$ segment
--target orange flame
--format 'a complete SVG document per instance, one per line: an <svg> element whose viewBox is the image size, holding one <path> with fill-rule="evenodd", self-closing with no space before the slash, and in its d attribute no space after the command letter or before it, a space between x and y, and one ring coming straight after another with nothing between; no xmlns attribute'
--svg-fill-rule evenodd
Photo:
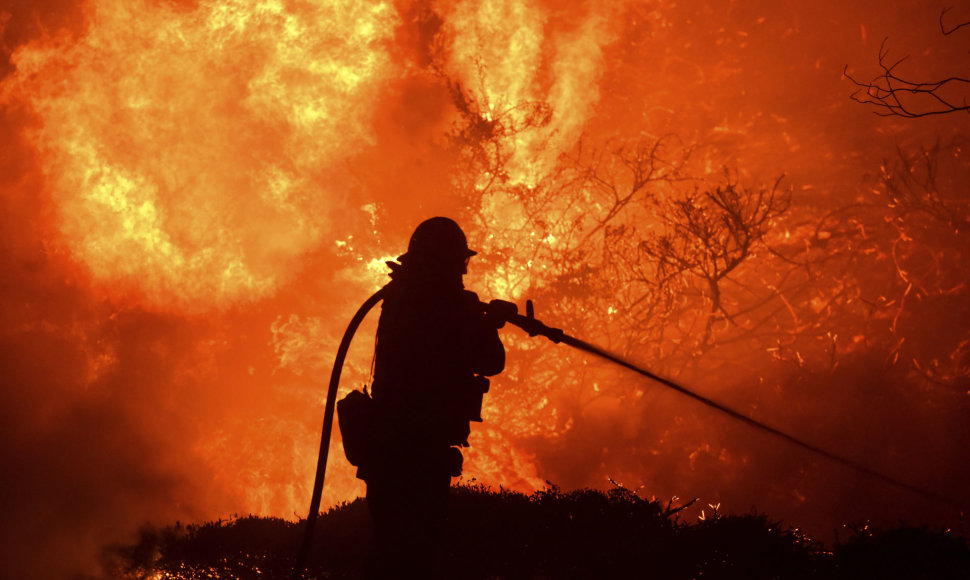
<svg viewBox="0 0 970 580"><path fill-rule="evenodd" d="M397 15L388 3L308 2L297 6L279 1L202 2L194 11L159 2L106 0L93 3L88 29L76 42L69 38L26 46L16 52L17 80L6 86L6 98L18 97L28 102L41 121L31 137L42 158L51 193L57 204L65 243L109 294L137 293L148 306L194 311L267 296L288 279L300 255L319 245L326 235L333 210L339 206L339 193L326 184L336 161L373 140L367 117L390 70L384 43L392 34Z"/></svg>
<svg viewBox="0 0 970 580"><path fill-rule="evenodd" d="M546 30L550 16L540 5L507 0L484 3L467 0L453 6L447 14L445 33L450 40L448 69L453 79L461 83L478 101L484 121L504 123L509 134L504 144L510 156L506 166L511 183L535 186L551 169L559 154L571 146L582 130L599 98L598 83L602 70L602 48L611 38L606 16L598 12L602 8L594 4L589 13L577 18L574 24L556 28L551 34ZM545 114L536 111L535 105L549 108Z"/></svg>

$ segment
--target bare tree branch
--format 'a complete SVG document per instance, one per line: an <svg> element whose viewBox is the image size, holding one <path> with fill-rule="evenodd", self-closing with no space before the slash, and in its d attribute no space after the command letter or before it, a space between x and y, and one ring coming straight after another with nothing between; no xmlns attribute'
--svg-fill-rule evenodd
<svg viewBox="0 0 970 580"><path fill-rule="evenodd" d="M949 35L963 27L970 25L970 21L961 22L955 25L949 29L946 28L943 21L946 14L948 12L952 9L952 6L942 9L939 19L939 23L942 34Z"/></svg>
<svg viewBox="0 0 970 580"><path fill-rule="evenodd" d="M898 116L908 118L926 117L964 111L970 113L970 77L952 76L937 80L921 82L902 77L896 71L897 67L909 57L904 57L891 64L887 64L888 52L886 45L888 39L884 39L880 46L878 57L878 62L882 72L869 81L860 81L848 72L848 65L844 68L843 75L859 88L850 95L851 99L859 103L876 106L875 114L882 116ZM966 26L970 25L970 21L961 22L949 28L944 24L944 17L953 7L947 7L940 13L939 24L942 35L947 36Z"/></svg>
<svg viewBox="0 0 970 580"><path fill-rule="evenodd" d="M843 75L859 88L849 96L856 102L877 107L876 114L882 116L899 116L907 118L915 118L946 114L962 111L970 112L970 103L967 98L970 93L970 78L954 76L935 81L921 82L901 77L896 72L896 68L909 57L904 57L891 64L887 64L888 51L885 38L879 49L878 62L882 72L870 81L860 81L848 72L848 66L844 67ZM956 99L949 94L958 94Z"/></svg>

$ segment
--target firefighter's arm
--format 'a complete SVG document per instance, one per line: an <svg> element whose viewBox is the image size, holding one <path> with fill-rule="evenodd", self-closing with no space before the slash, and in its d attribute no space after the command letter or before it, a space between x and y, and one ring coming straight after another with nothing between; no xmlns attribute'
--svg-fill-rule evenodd
<svg viewBox="0 0 970 580"><path fill-rule="evenodd" d="M499 374L505 368L505 349L498 335L497 329L486 326L485 332L481 334L481 353L476 370L478 374L485 376L491 376Z"/></svg>
<svg viewBox="0 0 970 580"><path fill-rule="evenodd" d="M498 334L498 329L504 322L498 323L494 317L490 317L474 292L466 291L466 296L468 300L468 312L469 318L467 330L469 331L471 361L474 372L479 375L490 376L498 374L505 368L505 350Z"/></svg>

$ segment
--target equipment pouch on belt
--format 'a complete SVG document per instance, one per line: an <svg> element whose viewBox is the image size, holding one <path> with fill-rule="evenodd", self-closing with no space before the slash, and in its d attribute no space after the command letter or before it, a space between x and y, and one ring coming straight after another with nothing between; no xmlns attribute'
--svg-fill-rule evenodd
<svg viewBox="0 0 970 580"><path fill-rule="evenodd" d="M374 426L376 410L374 402L365 391L355 390L336 403L338 418L338 424L342 437L345 454L349 462L354 466L361 467L368 462L374 451Z"/></svg>

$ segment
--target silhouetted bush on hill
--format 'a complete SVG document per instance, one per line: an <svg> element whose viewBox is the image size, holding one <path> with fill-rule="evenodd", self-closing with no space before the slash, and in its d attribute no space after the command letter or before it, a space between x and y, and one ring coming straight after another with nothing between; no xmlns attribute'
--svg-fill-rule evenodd
<svg viewBox="0 0 970 580"><path fill-rule="evenodd" d="M610 578L697 579L962 579L970 578L970 549L966 539L947 532L905 527L878 533L866 527L852 528L850 537L828 551L820 544L761 515L722 516L716 512L692 524L680 521L678 508L643 499L620 486L605 493L592 490L563 492L555 488L530 495L478 487L454 487L449 525L442 557L444 570L454 579L589 579ZM143 529L134 544L112 547L106 554L108 573L117 578L141 579L289 578L296 550L306 525L272 518L249 517L196 525ZM356 500L333 509L319 520L312 557L304 578L358 578L369 543L369 519L364 501Z"/></svg>
<svg viewBox="0 0 970 580"><path fill-rule="evenodd" d="M906 527L876 532L864 526L854 530L853 536L846 542L835 545L834 558L839 564L840 578L895 578L918 579L957 578L970 579L970 556L967 539L942 531L932 531L925 527Z"/></svg>

